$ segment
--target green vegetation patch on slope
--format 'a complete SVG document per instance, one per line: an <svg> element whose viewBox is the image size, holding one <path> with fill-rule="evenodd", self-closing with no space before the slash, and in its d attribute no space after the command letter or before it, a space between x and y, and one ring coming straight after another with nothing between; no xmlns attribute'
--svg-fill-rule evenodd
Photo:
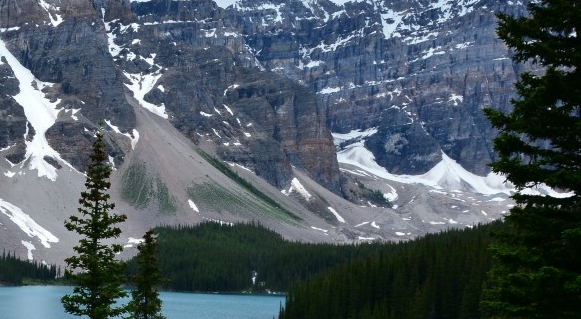
<svg viewBox="0 0 581 319"><path fill-rule="evenodd" d="M275 217L280 220L291 222L297 221L291 218L284 210L278 207L274 207L265 203L261 200L253 196L245 196L236 193L214 182L204 182L206 183L189 186L187 190L189 197L194 199L200 210L210 210L222 213L228 212L232 214L249 210L263 215Z"/></svg>
<svg viewBox="0 0 581 319"><path fill-rule="evenodd" d="M200 209L205 210L211 210L219 212L230 212L234 213L242 209L243 203L238 196L220 185L212 181L213 182L206 182L202 184L196 184L188 187L187 191L189 196L195 200Z"/></svg>
<svg viewBox="0 0 581 319"><path fill-rule="evenodd" d="M281 218L288 221L299 221L301 218L278 203L269 196L262 192L249 182L241 177L222 162L199 149L195 150L209 163L244 189L256 197L256 200L250 201L256 205L256 201L260 201L265 204L259 206L266 206L271 207L266 211L271 215ZM260 210L264 212L264 208Z"/></svg>
<svg viewBox="0 0 581 319"><path fill-rule="evenodd" d="M121 193L122 199L139 209L145 208L148 204L151 198L153 191L153 180L147 172L145 165L141 164L131 164L123 174L122 179L122 188Z"/></svg>
<svg viewBox="0 0 581 319"><path fill-rule="evenodd" d="M138 209L143 209L149 205L152 200L158 204L158 211L162 214L173 214L177 211L176 198L170 194L168 187L159 176L155 177L148 173L146 166L143 164L131 164L122 175L122 185L121 194L122 198L133 206Z"/></svg>
<svg viewBox="0 0 581 319"><path fill-rule="evenodd" d="M169 190L165 183L158 177L156 180L156 189L155 196L157 199L159 208L159 212L163 214L174 214L177 210L176 202L177 202L176 198L169 193Z"/></svg>

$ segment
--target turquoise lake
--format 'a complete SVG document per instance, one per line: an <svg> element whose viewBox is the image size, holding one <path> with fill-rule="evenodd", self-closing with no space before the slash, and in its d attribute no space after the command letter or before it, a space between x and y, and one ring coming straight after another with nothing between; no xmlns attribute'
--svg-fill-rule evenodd
<svg viewBox="0 0 581 319"><path fill-rule="evenodd" d="M285 297L280 295L255 295L233 294L207 294L191 293L161 292L161 298L163 302L162 311L167 319L268 319L277 318L280 307L284 305ZM67 319L80 318L65 313L59 299L64 295L71 292L71 287L45 286L26 286L24 287L0 287L0 319Z"/></svg>

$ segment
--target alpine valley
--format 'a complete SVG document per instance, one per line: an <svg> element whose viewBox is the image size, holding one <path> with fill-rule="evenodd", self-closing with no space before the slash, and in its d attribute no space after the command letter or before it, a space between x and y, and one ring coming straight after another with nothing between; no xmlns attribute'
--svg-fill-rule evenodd
<svg viewBox="0 0 581 319"><path fill-rule="evenodd" d="M292 240L343 243L408 239L453 227L466 227L500 218L511 206L510 189L502 177L491 174L486 164L495 158L491 140L495 134L481 110L488 106L508 111L518 75L532 66L515 64L505 45L496 36L495 11L523 14L526 6L522 1L477 0L245 0L216 2L209 0L0 0L0 244L24 258L62 263L79 239L64 228L64 220L77 212L79 193L84 189L85 169L97 125L103 119L109 157L113 169L111 195L117 212L128 214L120 241L127 245L126 254L133 254L131 247L150 226L190 224L211 220L227 224L255 220Z"/></svg>

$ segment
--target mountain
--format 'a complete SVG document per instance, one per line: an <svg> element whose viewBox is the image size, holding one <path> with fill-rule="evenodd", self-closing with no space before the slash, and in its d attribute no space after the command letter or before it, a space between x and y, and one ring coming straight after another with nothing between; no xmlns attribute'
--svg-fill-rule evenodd
<svg viewBox="0 0 581 319"><path fill-rule="evenodd" d="M375 156L378 163L394 174L420 174L426 172L442 160L442 152L456 160L466 169L480 175L486 175L489 171L486 165L494 158L490 138L493 132L481 111L483 107L509 108L509 99L515 97L512 85L520 72L520 66L512 63L507 47L495 36L495 12L522 14L523 2L478 0L456 1L423 1L419 0L393 1L249 1L240 1L229 9L239 15L237 20L248 44L262 65L266 68L305 84L320 96L327 112L329 129L334 132L345 133L355 130L377 129L377 133L365 139L365 145Z"/></svg>
<svg viewBox="0 0 581 319"><path fill-rule="evenodd" d="M372 240L401 240L452 227L465 227L499 218L510 206L510 189L501 178L490 173L486 165L494 158L491 143L494 132L480 110L488 105L508 111L516 77L531 66L514 64L506 47L496 38L494 11L524 14L524 3L486 0L445 1L409 0L404 1L254 0L225 1L197 0L0 0L0 241L6 249L34 259L60 263L77 239L63 228L63 220L76 212L89 151L100 119L105 120L107 151L114 169L111 194L117 210L128 215L121 241L130 247L149 227L160 224L190 224L208 220L230 223L256 219L289 239L318 242L356 242Z"/></svg>

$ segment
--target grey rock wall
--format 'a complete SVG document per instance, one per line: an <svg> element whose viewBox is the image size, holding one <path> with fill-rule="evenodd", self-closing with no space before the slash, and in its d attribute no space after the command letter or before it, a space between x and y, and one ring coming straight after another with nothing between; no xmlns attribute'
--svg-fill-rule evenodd
<svg viewBox="0 0 581 319"><path fill-rule="evenodd" d="M238 25L259 61L267 68L307 85L319 95L326 108L328 124L333 132L344 133L354 130L378 128L378 135L367 138L366 147L372 151L379 163L391 172L401 174L417 174L425 172L438 162L443 151L470 171L483 175L489 171L487 165L494 157L490 138L495 135L481 110L486 106L506 110L510 108L509 100L514 97L513 84L521 69L510 60L510 53L495 34L496 23L494 13L499 11L523 15L524 5L520 2L511 2L487 0L455 1L358 1L339 6L329 1L280 1L242 0L230 11L237 16Z"/></svg>
<svg viewBox="0 0 581 319"><path fill-rule="evenodd" d="M25 146L25 138L27 131L27 120L22 107L15 102L11 97L19 93L18 82L14 77L14 73L9 67L5 58L0 59L0 87L5 94L0 96L0 105L3 105L0 109L0 148L7 151L5 157L12 163L19 163L24 159L26 150ZM29 135L34 137L34 131L32 130Z"/></svg>
<svg viewBox="0 0 581 319"><path fill-rule="evenodd" d="M212 1L179 1L157 0L146 2L132 2L124 0L74 0L37 2L25 0L0 2L1 37L12 54L39 80L54 84L44 90L44 94L63 109L56 122L46 133L50 146L78 170L83 171L92 137L91 132L101 118L108 121L107 129L116 129L132 137L136 122L133 108L127 99L132 96L138 100L131 103L149 103L164 110L168 120L193 141L207 146L222 159L238 163L250 169L280 189L289 187L292 176L292 165L306 170L315 180L336 193L340 192L338 165L323 106L311 90L275 73L264 72L234 24L231 16ZM6 75L0 79L6 86L0 88L1 96L7 96L0 107L0 119L6 126L0 134L0 146L6 147L14 142L9 155L14 162L23 161L25 149L23 136L27 126L22 110L10 97L18 93L18 83L11 80L7 66L0 65ZM128 151L126 137L119 136L110 140L110 154L119 165ZM145 91L144 85L152 85Z"/></svg>
<svg viewBox="0 0 581 319"><path fill-rule="evenodd" d="M522 3L489 0L439 1L371 1L349 2L342 6L327 0L311 1L281 1L243 0L225 10L209 0L132 2L125 0L80 0L46 1L44 7L32 0L15 1L3 0L0 4L0 35L10 50L38 79L55 84L44 92L66 110L81 110L75 118L64 112L46 135L52 147L82 171L84 159L74 154L91 142L83 133L86 127L94 127L99 119L107 119L122 132L130 135L135 125L135 116L126 96L134 95L129 86L135 78L156 77L151 89L143 94L144 101L165 109L169 121L193 141L211 146L221 158L246 166L279 188L288 187L291 177L291 165L303 168L320 183L336 193L340 192L339 173L329 130L340 133L377 128L377 134L365 138L365 144L380 165L397 174L422 174L440 162L442 151L472 172L483 175L489 171L487 165L494 157L490 139L495 135L481 110L486 107L510 110L509 100L514 97L513 83L525 68L514 64L504 44L496 38L494 11L524 14ZM0 146L16 142L10 156L14 161L23 158L23 134L27 127L18 108L10 99L4 98L1 118L6 128L0 136ZM128 150L113 146L119 164ZM16 87L4 76L6 96Z"/></svg>

